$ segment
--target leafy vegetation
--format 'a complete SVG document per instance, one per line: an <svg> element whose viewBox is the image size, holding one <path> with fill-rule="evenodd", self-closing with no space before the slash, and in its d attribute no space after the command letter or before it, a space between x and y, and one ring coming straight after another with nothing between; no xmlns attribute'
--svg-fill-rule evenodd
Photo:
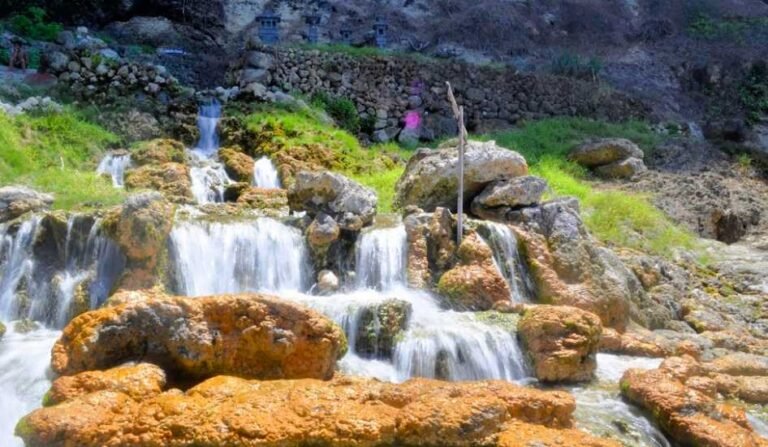
<svg viewBox="0 0 768 447"><path fill-rule="evenodd" d="M550 68L550 72L555 75L564 76L585 80L597 81L603 68L603 63L599 58L593 57L588 59L572 53L564 52L553 59Z"/></svg>
<svg viewBox="0 0 768 447"><path fill-rule="evenodd" d="M759 120L761 116L768 113L768 64L762 63L753 66L743 82L740 89L740 99L747 111L749 120L754 122Z"/></svg>
<svg viewBox="0 0 768 447"><path fill-rule="evenodd" d="M695 38L710 40L725 40L738 42L742 43L753 42L757 40L765 41L768 37L768 18L762 17L718 17L705 13L699 13L691 22L688 27L688 34Z"/></svg>
<svg viewBox="0 0 768 447"><path fill-rule="evenodd" d="M9 21L9 27L15 33L26 38L35 40L54 41L63 29L62 24L46 21L47 15L45 10L39 7L31 6L24 11L11 17Z"/></svg>
<svg viewBox="0 0 768 447"><path fill-rule="evenodd" d="M54 208L65 209L92 204L112 205L119 202L123 194L112 187L111 182L94 174L94 161L108 146L116 141L115 136L99 127L84 121L71 111L58 114L44 114L35 116L23 115L14 118L0 113L0 145L3 149L3 155L0 159L0 185L24 184L42 191L53 193L55 197Z"/></svg>
<svg viewBox="0 0 768 447"><path fill-rule="evenodd" d="M342 97L337 97L324 92L315 94L312 98L312 104L323 109L332 117L341 128L353 134L359 133L361 129L361 120L354 102L348 98Z"/></svg>
<svg viewBox="0 0 768 447"><path fill-rule="evenodd" d="M352 57L395 57L399 59L409 59L421 62L436 62L437 60L421 53L416 52L396 51L370 46L362 46L360 47L342 44L299 44L294 47L304 50L315 50L328 53L332 53L346 55Z"/></svg>
<svg viewBox="0 0 768 447"><path fill-rule="evenodd" d="M650 202L650 196L617 190L600 190L591 185L584 169L566 160L566 155L574 145L590 137L624 137L635 141L647 152L660 140L645 123L635 122L615 124L574 118L560 118L540 121L529 124L518 130L486 136L496 140L501 145L518 151L528 159L533 174L545 178L550 186L552 196L575 196L581 203L585 224L596 237L605 242L667 256L672 255L677 248L695 249L695 236L676 225Z"/></svg>

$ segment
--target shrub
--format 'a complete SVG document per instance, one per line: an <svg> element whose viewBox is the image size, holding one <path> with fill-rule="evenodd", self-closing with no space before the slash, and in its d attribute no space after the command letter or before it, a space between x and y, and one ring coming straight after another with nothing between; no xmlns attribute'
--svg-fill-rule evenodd
<svg viewBox="0 0 768 447"><path fill-rule="evenodd" d="M312 103L326 111L336 122L341 128L351 133L356 134L361 131L361 121L355 104L352 100L342 97L336 97L323 92L314 95L312 99Z"/></svg>
<svg viewBox="0 0 768 447"><path fill-rule="evenodd" d="M594 57L586 59L572 53L566 52L555 57L552 62L550 68L550 72L555 75L572 77L579 79L595 81L598 79L603 67L602 61L598 58Z"/></svg>
<svg viewBox="0 0 768 447"><path fill-rule="evenodd" d="M760 63L752 67L742 83L740 89L740 98L742 103L747 111L748 119L752 122L758 121L762 115L768 114L768 64Z"/></svg>
<svg viewBox="0 0 768 447"><path fill-rule="evenodd" d="M10 27L13 32L27 38L35 40L54 41L63 29L62 25L58 23L46 22L46 11L38 7L29 7L27 10L10 18Z"/></svg>

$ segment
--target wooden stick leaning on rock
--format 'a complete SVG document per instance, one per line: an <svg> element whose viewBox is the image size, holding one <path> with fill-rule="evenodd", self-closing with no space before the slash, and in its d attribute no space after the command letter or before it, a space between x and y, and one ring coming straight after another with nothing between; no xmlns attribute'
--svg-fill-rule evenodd
<svg viewBox="0 0 768 447"><path fill-rule="evenodd" d="M467 140L467 131L464 122L464 108L459 106L454 95L450 82L446 82L449 100L451 104L454 116L457 122L459 137L458 149L459 153L458 185L457 226L457 244L460 245L463 237L463 218L464 196L464 162L465 148Z"/></svg>

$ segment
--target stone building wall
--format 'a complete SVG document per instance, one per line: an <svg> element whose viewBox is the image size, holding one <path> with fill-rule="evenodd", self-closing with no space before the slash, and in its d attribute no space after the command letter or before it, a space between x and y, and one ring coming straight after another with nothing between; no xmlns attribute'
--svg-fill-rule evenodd
<svg viewBox="0 0 768 447"><path fill-rule="evenodd" d="M522 74L494 67L468 65L463 63L405 56L359 56L324 51L274 47L252 47L245 54L238 68L233 73L243 91L260 96L269 86L306 95L322 92L351 99L355 102L362 117L375 117L376 140L394 139L406 128L403 137L428 139L455 133L446 92L446 80L452 83L459 102L464 105L470 131L481 131L513 125L520 121L555 116L582 116L619 120L645 116L647 110L641 103L601 85L562 77Z"/></svg>

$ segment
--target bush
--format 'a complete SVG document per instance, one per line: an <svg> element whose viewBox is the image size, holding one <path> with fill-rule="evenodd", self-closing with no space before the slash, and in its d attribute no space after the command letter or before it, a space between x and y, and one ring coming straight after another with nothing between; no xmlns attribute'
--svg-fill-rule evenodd
<svg viewBox="0 0 768 447"><path fill-rule="evenodd" d="M598 58L594 57L586 59L571 53L565 52L554 58L550 67L550 72L555 75L571 77L579 79L595 81L598 79L603 67L602 61Z"/></svg>
<svg viewBox="0 0 768 447"><path fill-rule="evenodd" d="M749 121L754 122L758 121L763 114L768 114L768 64L764 63L760 63L753 66L742 83L740 90L740 98L742 103L747 111Z"/></svg>
<svg viewBox="0 0 768 447"><path fill-rule="evenodd" d="M361 131L361 121L355 103L351 100L347 98L332 96L326 93L322 92L314 95L311 102L318 107L324 110L335 120L339 127L351 133L356 134Z"/></svg>
<svg viewBox="0 0 768 447"><path fill-rule="evenodd" d="M10 28L13 32L24 37L35 40L54 41L63 29L62 25L58 23L50 23L45 20L47 14L46 11L38 7L30 7L21 14L14 15L9 22Z"/></svg>

